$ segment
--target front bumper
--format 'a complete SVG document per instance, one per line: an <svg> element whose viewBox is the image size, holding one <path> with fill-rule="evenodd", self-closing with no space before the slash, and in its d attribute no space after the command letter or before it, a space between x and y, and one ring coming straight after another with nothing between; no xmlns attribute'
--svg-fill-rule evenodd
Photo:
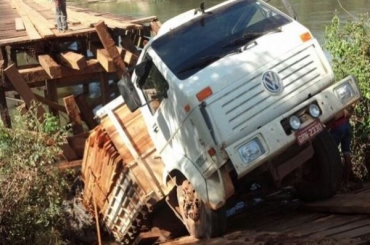
<svg viewBox="0 0 370 245"><path fill-rule="evenodd" d="M292 145L296 143L295 133L287 134L284 129L281 122L303 108L314 102L318 104L322 112L318 119L324 124L331 120L335 116L346 108L360 99L361 95L356 79L352 76L349 76L334 84L318 94L310 98L279 117L234 143L225 148L232 162L239 177L243 176L250 172L265 162L270 160L283 152ZM258 139L258 143L263 149L262 154L255 159L247 163L244 162L239 153L239 148L256 138ZM345 83L350 84L353 90L353 96L348 100L344 102L341 102L335 92L336 88ZM313 119L305 122L301 128L304 127L313 121Z"/></svg>

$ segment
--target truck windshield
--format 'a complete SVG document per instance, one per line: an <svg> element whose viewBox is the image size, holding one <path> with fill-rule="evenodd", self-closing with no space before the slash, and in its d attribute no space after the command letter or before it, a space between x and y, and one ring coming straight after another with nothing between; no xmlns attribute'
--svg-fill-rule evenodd
<svg viewBox="0 0 370 245"><path fill-rule="evenodd" d="M233 52L249 42L265 34L278 31L280 27L292 21L266 5L256 0L237 0L214 10L206 12L194 19L172 30L160 37L152 43L152 47L157 53L173 73L181 80L185 79L222 57Z"/></svg>

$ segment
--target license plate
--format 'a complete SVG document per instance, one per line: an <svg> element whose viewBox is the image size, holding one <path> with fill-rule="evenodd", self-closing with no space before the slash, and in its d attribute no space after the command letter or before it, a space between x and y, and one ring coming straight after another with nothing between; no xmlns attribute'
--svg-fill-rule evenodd
<svg viewBox="0 0 370 245"><path fill-rule="evenodd" d="M316 120L304 128L294 134L297 140L298 145L301 145L310 140L321 132L322 132L324 128L321 122L317 120Z"/></svg>

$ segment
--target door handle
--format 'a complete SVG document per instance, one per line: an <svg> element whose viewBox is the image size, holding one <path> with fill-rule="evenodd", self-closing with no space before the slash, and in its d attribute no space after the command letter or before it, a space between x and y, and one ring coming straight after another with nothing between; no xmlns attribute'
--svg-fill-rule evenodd
<svg viewBox="0 0 370 245"><path fill-rule="evenodd" d="M154 124L153 126L153 130L156 134L157 133L159 132L159 128L157 124Z"/></svg>

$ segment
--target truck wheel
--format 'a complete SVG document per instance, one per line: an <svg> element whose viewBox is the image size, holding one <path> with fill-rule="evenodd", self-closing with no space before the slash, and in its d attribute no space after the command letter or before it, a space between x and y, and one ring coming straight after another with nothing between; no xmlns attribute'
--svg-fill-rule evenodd
<svg viewBox="0 0 370 245"><path fill-rule="evenodd" d="M307 162L303 165L302 180L295 186L300 197L305 201L310 201L321 200L329 198L336 194L343 172L343 166L337 145L329 132L325 130L316 137L312 144L314 151L314 156Z"/></svg>
<svg viewBox="0 0 370 245"><path fill-rule="evenodd" d="M226 213L225 208L221 208L215 211L208 207L201 199L189 181L185 180L182 185L177 187L177 196L179 207L183 222L191 236L198 238L210 238L220 236L223 234L226 228Z"/></svg>

